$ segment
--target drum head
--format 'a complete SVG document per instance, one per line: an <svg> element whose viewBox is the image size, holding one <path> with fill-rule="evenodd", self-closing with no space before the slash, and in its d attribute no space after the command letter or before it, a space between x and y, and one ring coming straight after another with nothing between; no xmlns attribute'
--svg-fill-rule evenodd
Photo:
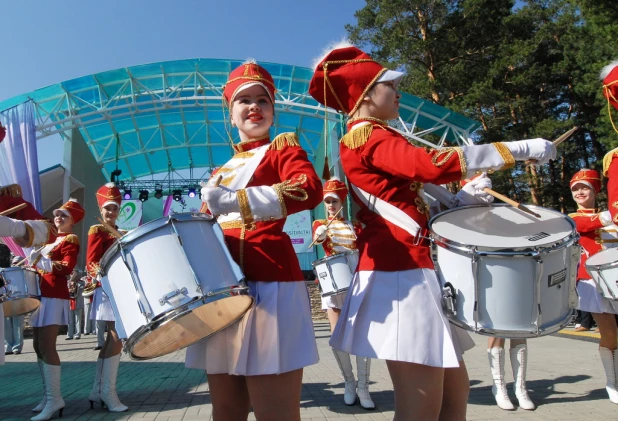
<svg viewBox="0 0 618 421"><path fill-rule="evenodd" d="M129 351L132 358L142 360L159 357L186 347L223 329L239 319L248 311L254 301L250 295L239 295L219 299L202 305L190 310L174 312L158 320L152 322L153 326L145 332L141 334L139 338Z"/></svg>
<svg viewBox="0 0 618 421"><path fill-rule="evenodd" d="M575 230L575 226L572 220L559 212L531 205L526 206L542 216L539 218L505 204L497 204L488 206L472 206L452 209L436 216L429 223L430 230L440 239L468 246L474 246L485 249L504 249L509 248L524 249L557 243L570 236Z"/></svg>
<svg viewBox="0 0 618 421"><path fill-rule="evenodd" d="M614 262L618 262L618 248L614 248L601 251L588 258L586 262L586 266L601 266L614 263Z"/></svg>
<svg viewBox="0 0 618 421"><path fill-rule="evenodd" d="M40 306L40 301L35 298L23 298L19 299L14 299L2 302L4 317L12 317L26 314L36 310Z"/></svg>

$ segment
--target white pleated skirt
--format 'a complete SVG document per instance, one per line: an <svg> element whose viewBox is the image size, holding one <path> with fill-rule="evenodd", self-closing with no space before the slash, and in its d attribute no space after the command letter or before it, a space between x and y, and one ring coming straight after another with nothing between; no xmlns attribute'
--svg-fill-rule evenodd
<svg viewBox="0 0 618 421"><path fill-rule="evenodd" d="M249 292L255 299L254 306L237 322L213 336L187 347L185 367L205 370L209 374L226 374L252 376L284 373L317 363L319 359L314 333L308 292L303 280L296 282L248 282Z"/></svg>
<svg viewBox="0 0 618 421"><path fill-rule="evenodd" d="M331 337L330 343L333 348L364 357L407 362L436 367L452 368L458 367L464 351L475 345L467 332L453 327L453 332L441 304L441 289L435 273L432 269L414 269L398 272L364 271L357 272L350 287L336 327Z"/></svg>
<svg viewBox="0 0 618 421"><path fill-rule="evenodd" d="M115 321L115 317L113 312L109 298L101 288L96 288L94 294L93 304L91 305L90 316L89 314L90 319L105 321Z"/></svg>
<svg viewBox="0 0 618 421"><path fill-rule="evenodd" d="M70 300L64 299L41 297L40 306L31 314L29 323L33 327L42 327L52 325L69 325Z"/></svg>
<svg viewBox="0 0 618 421"><path fill-rule="evenodd" d="M597 289L597 284L591 279L586 280L579 280L577 283L577 290L579 297L579 304L578 309L584 311L595 313L605 313L618 314L618 302L610 300L602 296L600 292Z"/></svg>
<svg viewBox="0 0 618 421"><path fill-rule="evenodd" d="M321 298L322 310L334 309L341 309L343 306L347 292L347 291Z"/></svg>

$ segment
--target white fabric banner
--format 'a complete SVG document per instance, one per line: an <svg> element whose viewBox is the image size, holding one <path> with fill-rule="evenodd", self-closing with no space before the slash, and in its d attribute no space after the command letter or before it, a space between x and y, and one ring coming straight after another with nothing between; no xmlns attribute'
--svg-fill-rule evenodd
<svg viewBox="0 0 618 421"><path fill-rule="evenodd" d="M141 224L143 208L143 203L139 200L123 200L119 215L116 223L120 229L129 231L135 229Z"/></svg>
<svg viewBox="0 0 618 421"><path fill-rule="evenodd" d="M296 253L313 253L313 249L307 250L308 245L312 242L311 219L311 215L309 210L305 210L288 216L283 229L285 233L287 233L290 238Z"/></svg>

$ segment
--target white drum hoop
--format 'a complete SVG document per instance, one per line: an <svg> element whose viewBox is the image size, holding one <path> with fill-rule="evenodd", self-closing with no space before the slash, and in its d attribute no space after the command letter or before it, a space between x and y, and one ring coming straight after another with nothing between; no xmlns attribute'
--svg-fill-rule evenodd
<svg viewBox="0 0 618 421"><path fill-rule="evenodd" d="M137 293L137 304L141 312L150 322L140 327L125 340L123 350L130 355L131 359L138 360L146 360L153 357L141 357L133 353L134 347L148 334L158 328L174 321L191 312L201 306L218 300L222 298L243 295L250 296L244 278L240 280L238 287L227 287L205 293L196 273L190 265L189 266L197 287L202 296L164 313L155 315L143 290L141 282L128 260L130 253L124 249L127 245L148 233L170 224L180 243L184 254L186 255L182 239L174 223L176 221L180 222L194 220L213 221L213 216L203 213L182 213L172 215L149 222L131 231L115 241L112 245L104 254L100 262L103 277L105 274L105 269L110 259L118 253L130 274L135 289ZM186 287L159 298L159 302L168 300L178 295L186 293ZM237 321L232 319L226 327Z"/></svg>
<svg viewBox="0 0 618 421"><path fill-rule="evenodd" d="M510 207L509 204L498 204L463 206L447 210L432 217L428 223L431 245L431 256L436 272L439 272L439 265L437 257L437 246L461 255L472 256L472 269L474 280L475 301L474 312L474 324L473 328L455 317L456 313L456 296L455 289L450 282L446 282L443 288L443 304L449 318L450 322L465 330L471 330L478 334L495 337L522 338L531 338L553 334L564 328L571 321L574 310L555 326L543 329L540 326L542 322L541 295L541 282L543 274L543 256L565 248L577 245L580 237L576 230L575 222L560 212L533 205L526 205L528 209L547 211L562 216L572 227L571 233L560 240L545 244L527 247L512 248L477 246L470 246L436 234L432 227L433 223L443 215L463 209L472 208L501 207ZM536 263L534 274L536 305L536 331L507 331L479 326L479 273L480 266L479 261L485 256L496 258L517 258L532 257ZM579 247L573 247L570 262L570 286L573 295L577 297L576 283L577 269L581 253Z"/></svg>

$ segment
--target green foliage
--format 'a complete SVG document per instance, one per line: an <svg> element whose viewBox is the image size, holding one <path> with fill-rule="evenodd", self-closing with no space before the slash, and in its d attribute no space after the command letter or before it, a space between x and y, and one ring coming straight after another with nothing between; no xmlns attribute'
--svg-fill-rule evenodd
<svg viewBox="0 0 618 421"><path fill-rule="evenodd" d="M601 170L603 154L618 146L618 136L610 122L599 76L600 69L618 56L615 50L618 39L618 3L614 0L529 0L517 3L510 0L368 0L365 7L355 13L357 23L346 28L352 41L370 51L374 57L390 67L404 69L406 76L401 85L402 90L452 109L482 122L484 128L475 137L475 141L482 143L540 137L552 139L576 125L582 129L559 147L559 159L536 170L520 164L510 171L493 175L495 189L523 201L567 211L575 207L567 184L573 173L584 166ZM618 122L618 111L613 119Z"/></svg>

